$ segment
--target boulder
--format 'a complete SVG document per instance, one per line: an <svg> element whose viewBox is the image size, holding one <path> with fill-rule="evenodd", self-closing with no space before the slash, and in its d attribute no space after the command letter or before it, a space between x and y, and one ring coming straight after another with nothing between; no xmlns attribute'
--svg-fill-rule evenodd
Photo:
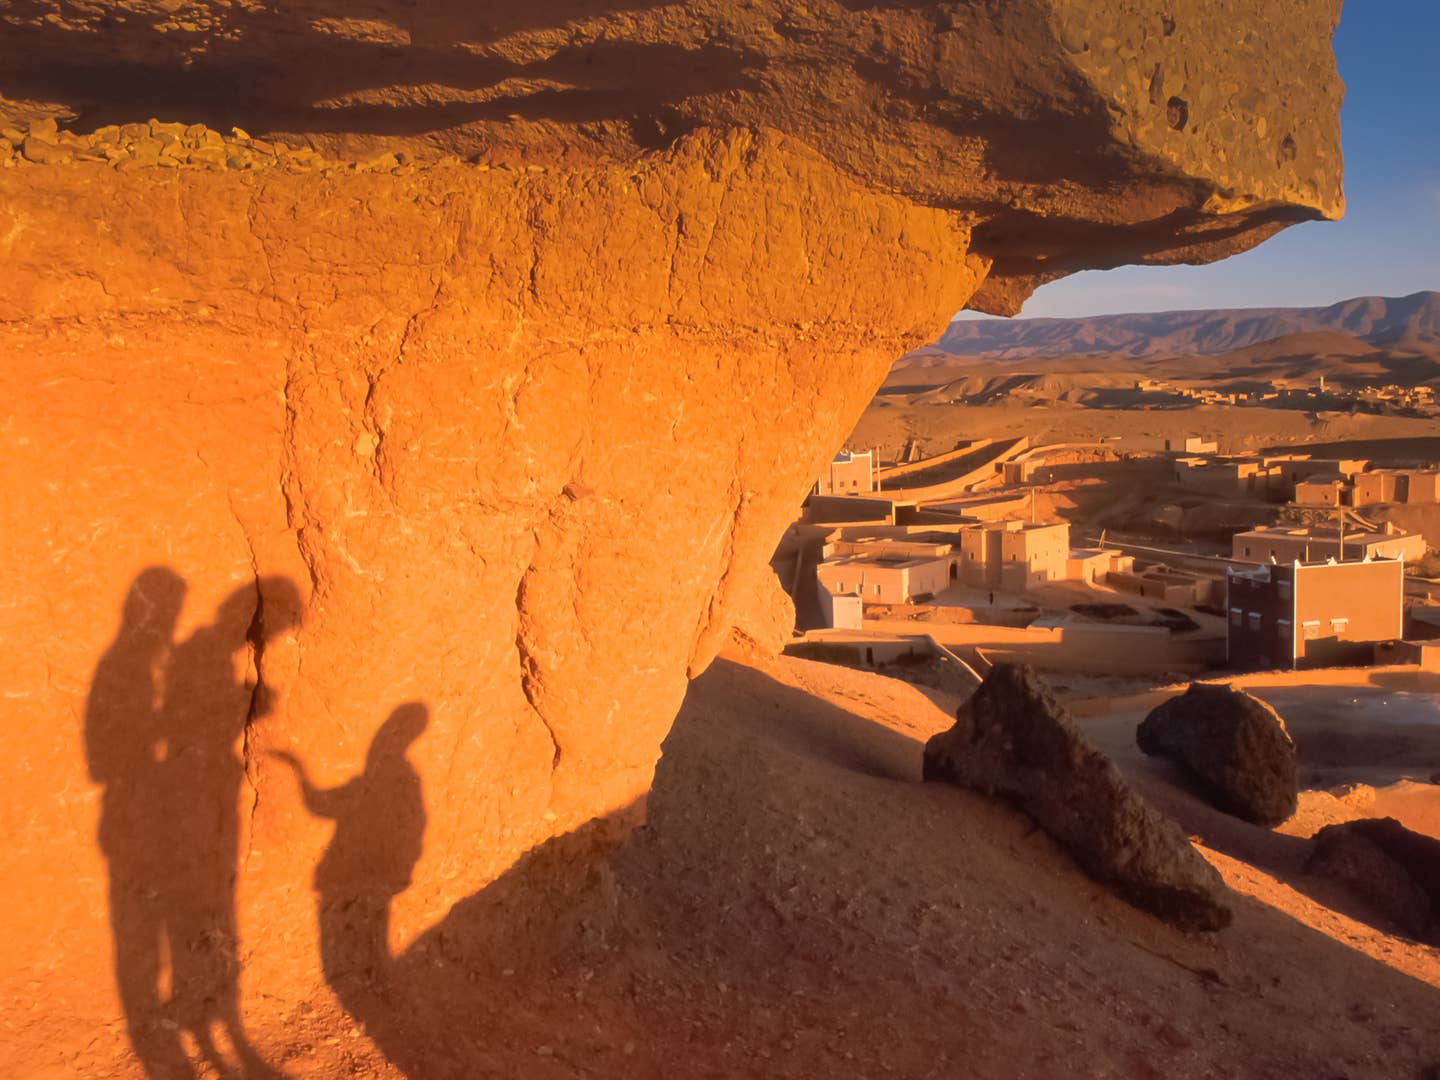
<svg viewBox="0 0 1440 1080"><path fill-rule="evenodd" d="M1193 683L1184 694L1172 698L1151 711L1137 728L1136 741L1143 753L1170 758L1193 776L1218 808L1256 824L1274 826L1288 819L1296 811L1298 794L1296 749L1282 719L1268 704L1243 691L1226 685Z"/></svg>
<svg viewBox="0 0 1440 1080"><path fill-rule="evenodd" d="M1440 929L1440 840L1409 830L1394 818L1371 818L1325 826L1312 837L1313 849L1305 865L1305 872L1340 882L1375 912L1406 935L1419 940L1432 940Z"/></svg>
<svg viewBox="0 0 1440 1080"><path fill-rule="evenodd" d="M1193 848L1177 824L1151 808L1131 789L1112 762L1087 742L1065 710L1028 666L997 664L971 698L957 710L957 724L927 741L924 754L924 780L952 783L1011 801L1071 854L1084 871L1138 907L1186 930L1219 930L1231 922L1228 891L1218 873Z"/></svg>

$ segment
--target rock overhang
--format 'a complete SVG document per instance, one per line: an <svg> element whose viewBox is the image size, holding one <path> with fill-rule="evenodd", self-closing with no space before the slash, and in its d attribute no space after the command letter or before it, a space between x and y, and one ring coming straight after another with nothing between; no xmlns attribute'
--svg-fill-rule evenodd
<svg viewBox="0 0 1440 1080"><path fill-rule="evenodd" d="M1205 261L1241 250L1293 222L1337 216L1343 211L1338 114L1342 91L1329 45L1341 0L1309 0L1281 6L1068 0L886 4L770 2L739 6L716 0L688 4L567 2L486 4L484 12L377 0L360 8L315 0L283 5L131 0L91 7L37 0L0 9L0 96L86 129L158 115L306 142L334 156L362 155L384 146L483 161L525 160L560 168L642 157L699 128L773 128L808 145L863 186L962 214L976 226L975 253L994 260L993 281L977 302L1010 311L1033 285L1071 271L1137 261Z"/></svg>

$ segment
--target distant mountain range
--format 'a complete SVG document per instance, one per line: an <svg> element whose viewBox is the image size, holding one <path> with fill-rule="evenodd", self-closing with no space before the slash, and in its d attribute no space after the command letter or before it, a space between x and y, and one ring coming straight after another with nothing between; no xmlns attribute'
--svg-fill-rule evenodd
<svg viewBox="0 0 1440 1080"><path fill-rule="evenodd" d="M1440 292L1429 291L1398 298L1362 297L1321 308L1269 308L1201 310L1111 315L1073 319L1035 318L962 320L953 322L937 342L902 359L897 367L943 366L960 359L999 361L1053 360L1088 356L1137 359L1220 355L1279 341L1296 352L1334 356L1371 354L1379 350L1433 354L1440 349Z"/></svg>

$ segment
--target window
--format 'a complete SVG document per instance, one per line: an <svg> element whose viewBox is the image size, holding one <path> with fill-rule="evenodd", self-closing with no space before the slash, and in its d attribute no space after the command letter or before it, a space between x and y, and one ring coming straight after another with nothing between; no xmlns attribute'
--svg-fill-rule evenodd
<svg viewBox="0 0 1440 1080"><path fill-rule="evenodd" d="M1243 611L1239 608L1230 608L1229 619L1230 625L1238 627L1242 625L1243 617Z"/></svg>
<svg viewBox="0 0 1440 1080"><path fill-rule="evenodd" d="M1330 620L1332 632L1337 635L1347 633L1348 631L1349 618L1333 618Z"/></svg>
<svg viewBox="0 0 1440 1080"><path fill-rule="evenodd" d="M1287 619L1278 619L1276 626L1277 636L1284 640L1289 640L1291 635L1291 621Z"/></svg>
<svg viewBox="0 0 1440 1080"><path fill-rule="evenodd" d="M1247 544L1244 548L1244 553L1247 557L1251 555L1251 547Z"/></svg>
<svg viewBox="0 0 1440 1080"><path fill-rule="evenodd" d="M878 583L873 586L874 595L879 596L881 593L881 587Z"/></svg>
<svg viewBox="0 0 1440 1080"><path fill-rule="evenodd" d="M1291 597L1291 583L1287 580L1282 580L1277 583L1277 592L1280 599L1288 601Z"/></svg>
<svg viewBox="0 0 1440 1080"><path fill-rule="evenodd" d="M1254 612L1250 612L1248 616L1248 628L1252 631L1257 631L1261 629L1262 623L1262 617L1260 613Z"/></svg>
<svg viewBox="0 0 1440 1080"><path fill-rule="evenodd" d="M1315 620L1308 620L1302 623L1302 636L1303 640L1313 640L1319 638L1319 622Z"/></svg>

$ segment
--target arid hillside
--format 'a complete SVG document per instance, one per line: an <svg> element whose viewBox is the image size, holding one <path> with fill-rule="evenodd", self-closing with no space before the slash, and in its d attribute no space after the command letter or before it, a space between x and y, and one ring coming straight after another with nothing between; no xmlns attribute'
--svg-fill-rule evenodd
<svg viewBox="0 0 1440 1080"><path fill-rule="evenodd" d="M1119 314L1076 319L1037 318L1006 320L965 319L952 322L935 344L896 365L902 368L938 364L947 356L999 361L1058 359L1094 354L1136 358L1148 357L1215 356L1297 335L1326 334L1379 346L1440 348L1440 292L1423 292L1400 298L1360 297L1323 308L1231 309L1180 311L1149 314Z"/></svg>
<svg viewBox="0 0 1440 1080"><path fill-rule="evenodd" d="M324 1000L258 1003L253 1032L263 1053L296 1077L347 1077L781 1077L811 1080L839 1076L1022 1078L1083 1077L1417 1079L1440 1060L1440 953L1368 925L1341 896L1289 869L1302 835L1361 812L1320 791L1304 793L1301 813L1276 833L1217 814L1133 748L1135 721L1165 693L1135 696L1133 687L1063 686L1087 730L1146 792L1203 839L1200 850L1238 894L1234 924L1218 934L1186 935L1127 905L1090 880L1022 815L980 795L919 781L923 741L951 724L954 699L883 676L798 660L723 659L692 684L657 769L647 825L603 865L586 858L593 840L582 833L541 846L418 940L383 971L358 972L339 988L351 1021ZM123 1036L111 1029L64 1058L72 1075L141 1076L113 1064ZM1404 767L1440 747L1434 723L1415 727ZM1348 775L1330 743L1326 781ZM384 851L388 829L351 839Z"/></svg>

